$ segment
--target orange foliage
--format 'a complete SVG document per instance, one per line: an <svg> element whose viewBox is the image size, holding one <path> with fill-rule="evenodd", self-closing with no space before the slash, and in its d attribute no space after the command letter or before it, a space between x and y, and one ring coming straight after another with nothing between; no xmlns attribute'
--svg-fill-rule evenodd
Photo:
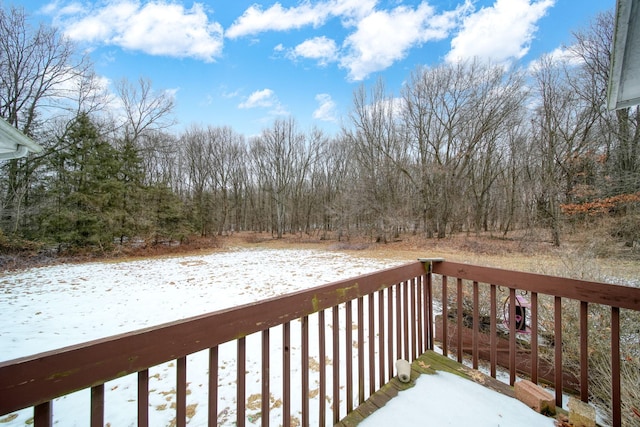
<svg viewBox="0 0 640 427"><path fill-rule="evenodd" d="M606 214L614 210L621 205L640 202L640 192L630 194L624 194L596 200L589 202L569 204L562 204L561 209L564 214L570 216L580 214L596 215L601 214Z"/></svg>

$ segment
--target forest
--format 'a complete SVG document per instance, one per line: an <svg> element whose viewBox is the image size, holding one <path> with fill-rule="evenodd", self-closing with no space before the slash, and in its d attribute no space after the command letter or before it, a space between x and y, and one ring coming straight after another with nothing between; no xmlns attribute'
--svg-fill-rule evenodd
<svg viewBox="0 0 640 427"><path fill-rule="evenodd" d="M317 128L301 129L294 116L276 119L257 136L245 136L241 130L223 126L186 125L177 132L173 97L142 76L136 81L120 80L110 91L94 70L90 60L54 27L33 25L19 6L0 10L0 116L44 147L43 152L20 159L0 161L0 251L44 248L61 252L110 252L122 246L172 244L244 231L268 232L278 239L286 234L308 234L324 239L364 238L384 243L408 233L439 239L462 233L508 237L512 232L530 230L557 247L574 230L605 229L610 236L637 253L640 245L640 109L636 107L608 112L605 105L614 20L612 11L594 16L588 27L574 30L572 42L560 53L542 57L534 64L509 66L474 61L418 67L409 73L400 93L390 93L382 79L356 88L341 131L331 136Z"/></svg>

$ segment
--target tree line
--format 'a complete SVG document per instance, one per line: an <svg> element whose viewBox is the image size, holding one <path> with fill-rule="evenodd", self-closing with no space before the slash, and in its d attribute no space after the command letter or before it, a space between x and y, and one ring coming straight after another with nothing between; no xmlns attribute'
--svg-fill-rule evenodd
<svg viewBox="0 0 640 427"><path fill-rule="evenodd" d="M640 242L640 134L638 106L610 112L604 109L613 29L613 13L598 14L587 28L576 31L563 56L544 56L527 68L474 60L415 68L398 94L390 92L382 79L354 91L351 109L340 132L331 136L317 128L301 129L294 117L277 118L257 136L247 137L232 127L193 125L179 132L172 131L174 103L170 93L154 89L149 79L118 82L111 94L87 60L55 27L31 26L22 8L0 9L0 116L46 148L41 154L0 163L0 238L21 239L53 245L62 250L92 248L107 251L118 245L180 242L194 235L206 237L241 231L268 231L278 238L288 233L307 233L326 238L346 238L357 234L383 243L406 232L441 238L460 232L503 234L522 229L548 230L548 239L559 246L566 226L587 225L604 215L617 217L612 232L632 244Z"/></svg>

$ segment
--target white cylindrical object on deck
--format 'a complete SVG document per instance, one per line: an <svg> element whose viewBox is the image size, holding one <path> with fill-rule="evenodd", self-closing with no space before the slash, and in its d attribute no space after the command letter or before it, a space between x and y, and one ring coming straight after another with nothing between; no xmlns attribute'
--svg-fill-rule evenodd
<svg viewBox="0 0 640 427"><path fill-rule="evenodd" d="M411 378L411 365L408 361L403 359L396 360L396 367L398 379L402 382L405 383L409 382Z"/></svg>

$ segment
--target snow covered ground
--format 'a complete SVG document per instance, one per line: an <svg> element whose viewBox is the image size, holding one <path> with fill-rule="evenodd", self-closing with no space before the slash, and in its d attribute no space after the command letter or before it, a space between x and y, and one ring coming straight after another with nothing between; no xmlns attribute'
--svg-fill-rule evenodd
<svg viewBox="0 0 640 427"><path fill-rule="evenodd" d="M125 262L94 263L36 268L18 272L0 273L0 360L7 360L243 304L366 273L403 263L396 260L368 259L341 253L305 250L244 249L206 255ZM431 425L462 425L452 415L458 415L460 407L484 396L492 403L473 409L474 421L487 419L487 425L546 425L543 418L524 424L522 414L531 411L513 399L507 405L495 392L476 390L477 385L467 381L460 383L444 374L420 379L415 387L394 400L390 410L407 417L405 425L424 425L425 416ZM168 426L175 417L175 363L167 363L150 369L150 426ZM112 427L136 425L136 377L127 376L106 384L105 421ZM189 425L206 426L207 352L201 352L188 357L188 404ZM220 366L219 425L235 425L235 344L220 346ZM260 425L260 339L250 335L247 339L247 409L248 425ZM61 426L87 425L89 417L89 391L82 391L54 401L54 424ZM271 425L279 425L281 416L280 352L273 351L271 361ZM0 417L0 424L7 426L26 426L32 416L30 409ZM292 322L292 361L299 355L299 322ZM317 371L313 370L317 346L311 345L311 387L317 387ZM281 333L274 329L271 341L273 350L281 346ZM425 403L436 397L442 398L432 411L425 411ZM292 391L301 389L297 372L292 370ZM387 421L375 421L377 414L366 425L373 426L390 425ZM299 408L292 401L292 416L299 420ZM316 409L319 396L315 396L309 404ZM310 343L318 342L312 331ZM513 402L517 409L506 409ZM412 410L420 413L411 419ZM317 425L317 419L311 419L311 425ZM460 395L468 391L468 398Z"/></svg>

